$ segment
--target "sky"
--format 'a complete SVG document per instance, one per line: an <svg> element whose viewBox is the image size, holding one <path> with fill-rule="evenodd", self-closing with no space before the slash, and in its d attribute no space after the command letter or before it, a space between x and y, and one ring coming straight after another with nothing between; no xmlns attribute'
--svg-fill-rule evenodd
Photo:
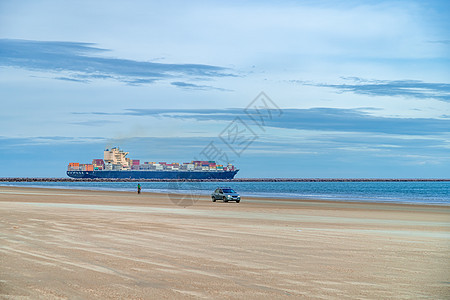
<svg viewBox="0 0 450 300"><path fill-rule="evenodd" d="M188 162L192 160L214 160L224 164L231 162L240 170L237 177L354 178L450 178L450 13L450 1L44 1L0 1L0 177L64 177L68 162L90 163L94 158L103 158L103 149L116 146L130 152L129 157L143 161Z"/></svg>

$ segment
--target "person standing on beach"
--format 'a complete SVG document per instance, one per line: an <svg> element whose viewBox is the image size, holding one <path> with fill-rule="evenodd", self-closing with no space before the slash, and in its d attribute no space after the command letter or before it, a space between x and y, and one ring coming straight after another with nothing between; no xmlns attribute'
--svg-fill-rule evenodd
<svg viewBox="0 0 450 300"><path fill-rule="evenodd" d="M138 183L137 190L139 195L141 192L141 185Z"/></svg>

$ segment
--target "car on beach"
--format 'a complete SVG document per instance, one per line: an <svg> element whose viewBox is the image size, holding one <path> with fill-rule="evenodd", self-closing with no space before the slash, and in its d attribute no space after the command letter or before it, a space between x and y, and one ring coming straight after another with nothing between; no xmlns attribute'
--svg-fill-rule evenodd
<svg viewBox="0 0 450 300"><path fill-rule="evenodd" d="M232 188L228 187L218 187L211 195L213 203L217 201L215 200L222 200L223 202L236 201L236 203L239 203L241 199L240 195L233 190Z"/></svg>

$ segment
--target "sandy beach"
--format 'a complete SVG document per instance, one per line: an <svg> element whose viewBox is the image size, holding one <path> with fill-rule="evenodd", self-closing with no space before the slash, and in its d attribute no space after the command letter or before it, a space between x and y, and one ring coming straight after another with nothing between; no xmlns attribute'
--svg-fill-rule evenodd
<svg viewBox="0 0 450 300"><path fill-rule="evenodd" d="M241 203L212 203L209 197L201 197L192 203L183 199L161 194L51 189L0 187L0 298L89 299L99 298L134 299L214 298L219 299L362 299L413 298L450 299L450 207L436 206L364 203L293 199L243 199Z"/></svg>

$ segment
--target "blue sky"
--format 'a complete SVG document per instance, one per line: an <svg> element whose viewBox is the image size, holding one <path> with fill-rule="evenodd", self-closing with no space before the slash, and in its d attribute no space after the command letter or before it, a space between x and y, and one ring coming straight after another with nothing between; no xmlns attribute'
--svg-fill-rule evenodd
<svg viewBox="0 0 450 300"><path fill-rule="evenodd" d="M89 162L94 158L102 158L103 148L117 145L130 152L130 157L150 161L186 161L205 158L205 149L211 143L240 169L239 177L394 177L449 178L450 153L450 4L446 1L226 1L128 1L0 1L0 164L0 177L18 176L63 177L69 161ZM226 138L237 121L247 129L247 139L238 150ZM273 110L262 119L245 108L265 100ZM252 102L262 91L268 96Z"/></svg>

